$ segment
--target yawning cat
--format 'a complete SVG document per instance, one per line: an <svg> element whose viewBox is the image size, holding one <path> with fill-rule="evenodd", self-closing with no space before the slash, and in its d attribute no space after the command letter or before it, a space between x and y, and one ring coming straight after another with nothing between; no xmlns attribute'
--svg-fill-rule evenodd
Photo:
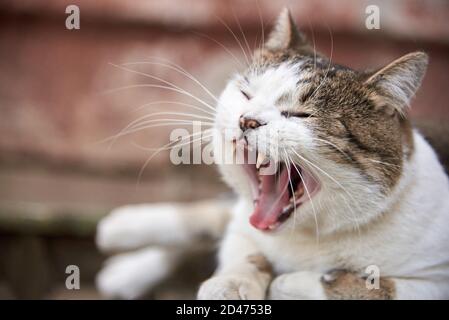
<svg viewBox="0 0 449 320"><path fill-rule="evenodd" d="M407 115L410 100L418 89L427 67L427 54L420 52L410 53L375 71L357 71L333 63L327 58L318 54L297 29L288 10L283 10L264 47L254 53L252 65L244 72L230 80L219 98L215 120L214 146L233 152L240 146L256 153L256 163L218 164L224 179L239 196L226 227L219 251L219 265L213 277L201 284L198 295L200 299L377 299L449 298L449 182L433 150L417 131L412 128ZM130 241L145 243L152 241L181 243L206 230L217 237L221 234L227 220L226 214L219 214L212 205L196 210L167 205L163 207L130 207L119 210L100 223L98 231L98 244L104 248L117 246L123 228L131 218L141 232ZM159 260L168 267L174 255L168 254ZM133 214L138 210L148 210L146 216ZM263 172L272 162L275 171ZM184 230L176 234L168 234L166 230ZM149 226L146 235L143 226Z"/></svg>

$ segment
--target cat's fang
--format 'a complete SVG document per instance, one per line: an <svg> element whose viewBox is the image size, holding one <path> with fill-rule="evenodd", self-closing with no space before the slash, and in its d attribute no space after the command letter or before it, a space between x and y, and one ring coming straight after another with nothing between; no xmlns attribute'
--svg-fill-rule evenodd
<svg viewBox="0 0 449 320"><path fill-rule="evenodd" d="M261 165L264 163L267 158L266 155L261 152L258 152L257 156L256 167L258 169L260 169Z"/></svg>
<svg viewBox="0 0 449 320"><path fill-rule="evenodd" d="M268 226L268 229L273 230L277 228L281 223L279 222L277 222L273 224Z"/></svg>

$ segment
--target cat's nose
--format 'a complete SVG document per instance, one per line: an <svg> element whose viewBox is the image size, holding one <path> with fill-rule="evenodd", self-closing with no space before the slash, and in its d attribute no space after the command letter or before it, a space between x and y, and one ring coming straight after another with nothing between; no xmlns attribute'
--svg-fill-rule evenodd
<svg viewBox="0 0 449 320"><path fill-rule="evenodd" d="M240 115L239 123L240 129L244 132L249 129L254 129L261 126L265 125L265 123L262 123L255 119L250 117L246 117L242 115L241 117Z"/></svg>

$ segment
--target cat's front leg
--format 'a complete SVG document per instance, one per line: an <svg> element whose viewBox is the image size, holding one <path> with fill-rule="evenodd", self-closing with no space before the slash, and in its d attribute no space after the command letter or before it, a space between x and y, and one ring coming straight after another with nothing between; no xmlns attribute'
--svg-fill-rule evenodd
<svg viewBox="0 0 449 320"><path fill-rule="evenodd" d="M345 270L333 270L325 274L311 271L303 271L281 275L274 280L271 285L269 297L272 299L305 299L309 300L342 299L367 299L372 300L397 298L395 295L395 284L394 280L387 278L383 278L379 279L379 288L374 287L368 283L366 279L355 273Z"/></svg>
<svg viewBox="0 0 449 320"><path fill-rule="evenodd" d="M205 200L189 203L161 203L129 205L117 208L99 222L97 228L96 241L98 248L106 252L126 251L151 245L164 246L191 246L198 242L203 242L207 238L211 244L220 238L227 224L229 213L229 205L227 201L219 200Z"/></svg>
<svg viewBox="0 0 449 320"><path fill-rule="evenodd" d="M198 294L198 299L203 300L207 299L218 300L242 300L265 299L268 286L272 278L271 266L255 245L243 235L235 234L230 234L225 237L220 250L219 260L219 267L214 276L203 283L200 287Z"/></svg>

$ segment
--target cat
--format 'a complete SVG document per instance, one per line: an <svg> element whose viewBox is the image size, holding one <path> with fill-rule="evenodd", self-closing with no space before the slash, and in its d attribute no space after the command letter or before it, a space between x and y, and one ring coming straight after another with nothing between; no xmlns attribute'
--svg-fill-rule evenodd
<svg viewBox="0 0 449 320"><path fill-rule="evenodd" d="M178 245L199 241L205 234L216 240L222 237L218 255L218 267L213 276L200 285L198 299L449 299L449 181L434 151L417 130L413 128L407 116L410 101L418 89L427 68L428 58L424 52L409 53L374 71L357 71L334 63L323 55L317 54L306 38L297 28L288 9L283 9L263 48L255 51L251 67L228 82L217 103L214 137L214 146L230 146L233 151L237 146L256 151L256 164L218 163L222 177L238 196L230 211L226 209L229 201L185 206L172 204L132 206L118 209L98 225L97 244L104 249L127 249L150 243ZM129 274L132 266L141 269L148 252L158 249L146 248L128 258L127 267L105 268L98 281L104 292L120 292L120 281L114 288L113 276ZM158 264L160 270L170 270L181 250L171 249L146 261L151 266ZM141 282L149 286L166 275L141 277ZM272 164L276 171L265 174L261 172ZM137 296L137 290L127 297Z"/></svg>

